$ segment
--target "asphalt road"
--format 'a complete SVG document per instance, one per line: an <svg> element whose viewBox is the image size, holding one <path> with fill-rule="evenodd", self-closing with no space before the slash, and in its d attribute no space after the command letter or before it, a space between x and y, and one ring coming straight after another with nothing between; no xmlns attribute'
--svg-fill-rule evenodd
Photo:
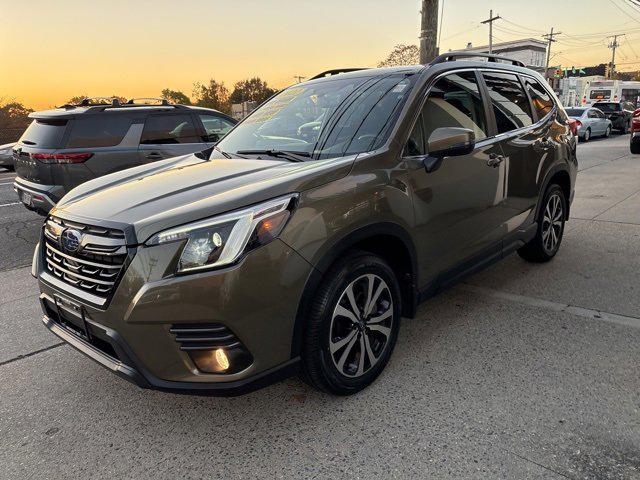
<svg viewBox="0 0 640 480"><path fill-rule="evenodd" d="M237 398L190 397L141 390L107 372L49 334L41 324L36 285L27 268L41 219L17 205L6 174L0 175L2 242L0 307L0 478L347 478L540 478L639 479L640 469L640 157L628 154L628 137L615 137L579 145L580 170L572 214L559 255L548 265L531 265L514 255L424 304L417 319L404 321L393 359L377 382L359 395L338 399L316 392L295 379Z"/></svg>

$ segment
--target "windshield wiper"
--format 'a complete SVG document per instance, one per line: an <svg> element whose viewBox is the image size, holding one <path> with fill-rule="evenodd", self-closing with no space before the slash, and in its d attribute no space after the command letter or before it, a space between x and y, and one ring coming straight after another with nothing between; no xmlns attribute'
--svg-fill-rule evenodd
<svg viewBox="0 0 640 480"><path fill-rule="evenodd" d="M234 158L230 154L222 150L216 146L217 147L213 147L215 150L222 154L225 158L229 159Z"/></svg>
<svg viewBox="0 0 640 480"><path fill-rule="evenodd" d="M268 155L273 157L282 158L292 161L297 162L303 162L312 156L309 152L299 151L273 150L275 149L266 149L264 150L241 150L237 152L237 154L256 155L262 155L260 154Z"/></svg>

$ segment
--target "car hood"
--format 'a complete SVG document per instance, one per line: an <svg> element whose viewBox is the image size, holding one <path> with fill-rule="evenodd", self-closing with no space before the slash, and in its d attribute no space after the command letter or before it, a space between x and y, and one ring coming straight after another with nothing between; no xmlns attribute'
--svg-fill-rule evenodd
<svg viewBox="0 0 640 480"><path fill-rule="evenodd" d="M263 159L225 158L214 152L210 160L205 160L195 155L188 155L129 169L92 180L73 189L60 201L52 213L66 219L85 223L119 227L128 230L133 227L136 243L143 243L152 235L162 230L240 208L288 193L299 192L342 178L350 171L356 156L296 163L275 159L267 160Z"/></svg>

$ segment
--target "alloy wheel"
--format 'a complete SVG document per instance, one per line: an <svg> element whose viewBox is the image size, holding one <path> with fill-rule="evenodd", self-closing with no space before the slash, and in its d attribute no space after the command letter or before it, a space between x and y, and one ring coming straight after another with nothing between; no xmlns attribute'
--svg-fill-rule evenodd
<svg viewBox="0 0 640 480"><path fill-rule="evenodd" d="M343 291L334 310L329 331L329 352L334 365L338 371L343 375L354 378L362 376L375 366L383 355L389 344L394 318L394 312L393 299L388 285L380 276L373 274L367 274L359 277L350 283Z"/></svg>
<svg viewBox="0 0 640 480"><path fill-rule="evenodd" d="M559 194L555 193L549 197L544 213L542 224L542 239L545 250L549 253L555 252L561 237L563 226L563 214L564 216L562 201Z"/></svg>

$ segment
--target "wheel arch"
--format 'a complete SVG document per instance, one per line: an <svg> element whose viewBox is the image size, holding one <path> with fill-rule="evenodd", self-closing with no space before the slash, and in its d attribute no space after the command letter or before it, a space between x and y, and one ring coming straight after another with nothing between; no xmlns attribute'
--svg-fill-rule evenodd
<svg viewBox="0 0 640 480"><path fill-rule="evenodd" d="M544 195L548 188L552 183L556 183L562 188L565 198L567 206L565 219L568 220L570 213L570 203L572 187L570 174L567 166L560 164L552 168L547 174L541 188L539 195L535 218L537 218L542 207L542 202Z"/></svg>
<svg viewBox="0 0 640 480"><path fill-rule="evenodd" d="M418 295L417 290L417 259L415 247L409 233L401 226L394 223L386 222L366 226L352 232L335 242L320 254L316 260L312 262L315 268L307 281L297 310L293 332L291 351L291 357L298 356L301 351L307 318L307 312L313 297L325 275L332 265L346 254L353 251L365 251L379 256L387 261L396 274L401 291L402 316L413 317L417 308Z"/></svg>

